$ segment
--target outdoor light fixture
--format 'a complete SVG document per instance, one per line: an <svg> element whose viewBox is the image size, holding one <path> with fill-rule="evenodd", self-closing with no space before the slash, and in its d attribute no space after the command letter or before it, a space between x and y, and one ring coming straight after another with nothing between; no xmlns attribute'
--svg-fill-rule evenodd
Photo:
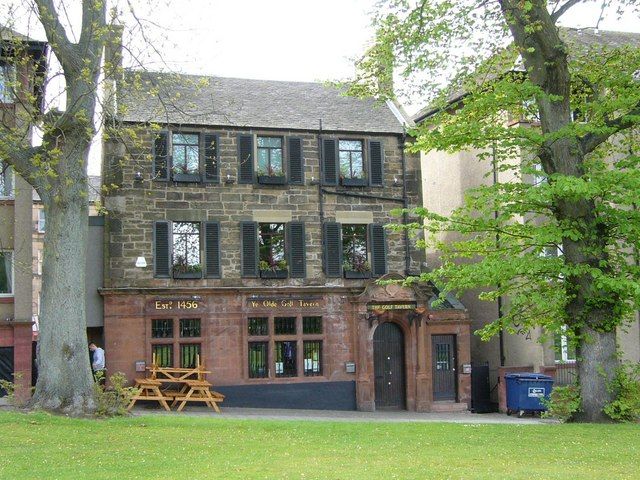
<svg viewBox="0 0 640 480"><path fill-rule="evenodd" d="M139 256L141 257L137 257L135 264L136 267L141 268L147 267L147 263L145 257Z"/></svg>
<svg viewBox="0 0 640 480"><path fill-rule="evenodd" d="M229 174L228 173L224 181L226 185L227 184L233 184L235 181L235 179Z"/></svg>
<svg viewBox="0 0 640 480"><path fill-rule="evenodd" d="M400 180L396 177L394 175L394 179L393 180L394 186L399 186L400 184Z"/></svg>
<svg viewBox="0 0 640 480"><path fill-rule="evenodd" d="M143 180L143 176L141 172L139 171L135 173L134 178L134 183L137 184L141 184Z"/></svg>
<svg viewBox="0 0 640 480"><path fill-rule="evenodd" d="M312 175L310 182L309 180L309 185L318 185L319 183L319 181L313 176Z"/></svg>

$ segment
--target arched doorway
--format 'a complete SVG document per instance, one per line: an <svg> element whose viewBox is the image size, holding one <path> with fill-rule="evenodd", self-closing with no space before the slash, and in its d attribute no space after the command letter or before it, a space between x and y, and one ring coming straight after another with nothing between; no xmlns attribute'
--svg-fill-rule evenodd
<svg viewBox="0 0 640 480"><path fill-rule="evenodd" d="M402 409L406 408L405 364L404 345L404 335L400 327L394 323L386 322L379 325L374 332L373 344L374 350L375 396L375 409L395 408Z"/></svg>

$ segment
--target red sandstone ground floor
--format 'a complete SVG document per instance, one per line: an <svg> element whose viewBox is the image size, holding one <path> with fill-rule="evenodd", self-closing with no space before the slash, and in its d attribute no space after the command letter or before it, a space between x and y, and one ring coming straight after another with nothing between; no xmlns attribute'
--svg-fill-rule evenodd
<svg viewBox="0 0 640 480"><path fill-rule="evenodd" d="M145 375L145 368L152 363L177 367L190 366L199 358L209 372L208 378L216 390L226 394L225 406L374 410L387 409L405 409L413 411L441 411L467 409L470 399L470 320L463 309L433 309L428 306L433 296L429 289L407 288L396 285L379 286L373 283L365 288L327 287L104 289L104 338L109 372L122 371L131 379Z"/></svg>

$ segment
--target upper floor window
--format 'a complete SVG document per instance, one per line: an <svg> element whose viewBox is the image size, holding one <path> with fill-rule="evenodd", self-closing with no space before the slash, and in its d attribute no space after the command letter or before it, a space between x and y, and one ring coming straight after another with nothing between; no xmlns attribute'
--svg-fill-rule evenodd
<svg viewBox="0 0 640 480"><path fill-rule="evenodd" d="M321 143L322 159L322 184L332 186L340 184L347 187L383 186L384 172L384 143L380 140L372 140L323 138Z"/></svg>
<svg viewBox="0 0 640 480"><path fill-rule="evenodd" d="M286 223L260 223L248 221L240 223L241 237L241 277L282 278L304 278L306 274L306 248L304 223L297 221Z"/></svg>
<svg viewBox="0 0 640 480"><path fill-rule="evenodd" d="M219 163L218 144L219 138L217 134L209 133L185 132L161 132L156 135L154 142L153 163L153 180L172 180L176 182L206 182L215 183L219 182Z"/></svg>
<svg viewBox="0 0 640 480"><path fill-rule="evenodd" d="M367 229L365 224L348 225L342 224L342 246L343 268L345 277L350 278L361 278L370 276L371 270L368 256L367 243Z"/></svg>
<svg viewBox="0 0 640 480"><path fill-rule="evenodd" d="M281 223L259 223L259 263L260 277L265 278L275 277L278 278L286 278L288 265L285 256L285 224Z"/></svg>
<svg viewBox="0 0 640 480"><path fill-rule="evenodd" d="M554 341L555 345L555 360L557 363L576 362L576 349L574 340L569 337L566 333L568 328L564 325L562 328L563 333L555 335Z"/></svg>
<svg viewBox="0 0 640 480"><path fill-rule="evenodd" d="M198 176L200 172L199 167L200 158L199 141L199 134L173 133L172 138L173 155L172 158L172 167L173 177L176 181L181 179L181 175Z"/></svg>
<svg viewBox="0 0 640 480"><path fill-rule="evenodd" d="M241 134L237 136L238 152L238 184L251 184L256 183L270 185L283 185L287 184L300 185L304 184L304 164L302 144L302 138L295 137L257 136L250 134Z"/></svg>
<svg viewBox="0 0 640 480"><path fill-rule="evenodd" d="M9 296L13 295L13 251L0 251L0 296Z"/></svg>
<svg viewBox="0 0 640 480"><path fill-rule="evenodd" d="M339 148L340 177L341 181L345 185L354 180L361 180L363 185L366 185L365 173L364 168L363 142L359 140L339 140L338 144Z"/></svg>
<svg viewBox="0 0 640 480"><path fill-rule="evenodd" d="M220 226L218 222L181 222L155 221L154 226L154 275L159 278L193 279L202 278L204 272L207 278L219 278L221 274L220 261Z"/></svg>
<svg viewBox="0 0 640 480"><path fill-rule="evenodd" d="M173 274L174 278L200 278L202 275L202 268L200 260L200 223L196 222L173 222L172 227L172 239L173 243L172 254L172 260Z"/></svg>
<svg viewBox="0 0 640 480"><path fill-rule="evenodd" d="M279 177L284 177L283 152L282 137L265 137L257 136L257 154L258 168L257 172L258 176Z"/></svg>
<svg viewBox="0 0 640 480"><path fill-rule="evenodd" d="M44 209L43 211L42 209L38 211L38 215L37 230L40 234L45 232L46 224L46 219Z"/></svg>
<svg viewBox="0 0 640 480"><path fill-rule="evenodd" d="M13 103L15 100L16 73L15 66L0 60L0 103Z"/></svg>
<svg viewBox="0 0 640 480"><path fill-rule="evenodd" d="M344 224L333 222L327 222L323 225L324 245L324 267L326 277L365 278L387 274L386 243L386 236L383 225L377 224Z"/></svg>
<svg viewBox="0 0 640 480"><path fill-rule="evenodd" d="M14 194L13 185L13 171L9 165L0 161L0 198L13 198Z"/></svg>

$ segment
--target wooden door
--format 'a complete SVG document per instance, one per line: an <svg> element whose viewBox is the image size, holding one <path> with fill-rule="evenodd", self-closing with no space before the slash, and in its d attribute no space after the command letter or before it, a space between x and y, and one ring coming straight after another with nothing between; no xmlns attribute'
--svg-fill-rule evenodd
<svg viewBox="0 0 640 480"><path fill-rule="evenodd" d="M387 408L393 408L404 409L406 402L404 345L404 335L399 326L393 323L383 323L377 327L374 336L374 363L375 385L375 401L376 409Z"/></svg>
<svg viewBox="0 0 640 480"><path fill-rule="evenodd" d="M456 340L455 335L432 335L432 358L433 380L433 396L434 400L456 400L457 381L456 370Z"/></svg>

